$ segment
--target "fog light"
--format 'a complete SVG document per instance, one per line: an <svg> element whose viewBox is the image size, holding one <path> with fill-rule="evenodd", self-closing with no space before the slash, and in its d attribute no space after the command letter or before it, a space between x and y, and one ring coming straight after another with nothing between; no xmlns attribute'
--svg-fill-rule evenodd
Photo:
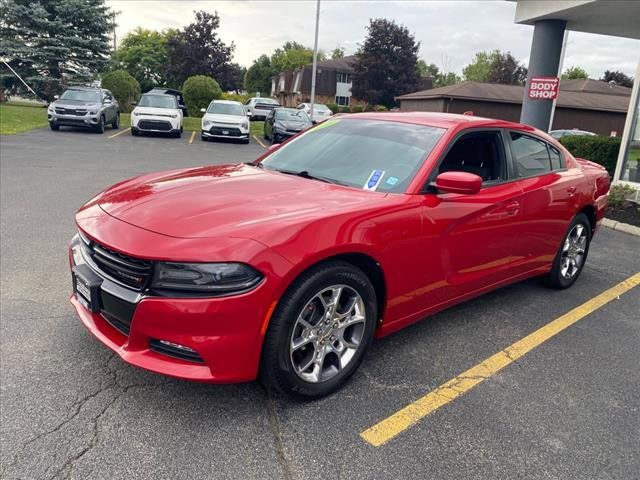
<svg viewBox="0 0 640 480"><path fill-rule="evenodd" d="M195 350L192 349L186 346L168 341L163 340L159 340L160 343L170 347L186 351L187 352L191 352L195 353Z"/></svg>

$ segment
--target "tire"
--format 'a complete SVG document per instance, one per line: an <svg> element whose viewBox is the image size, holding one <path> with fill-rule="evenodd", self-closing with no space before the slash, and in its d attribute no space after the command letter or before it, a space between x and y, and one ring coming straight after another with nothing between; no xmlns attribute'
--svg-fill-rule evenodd
<svg viewBox="0 0 640 480"><path fill-rule="evenodd" d="M105 120L104 116L101 116L99 121L95 128L95 131L102 134L105 130Z"/></svg>
<svg viewBox="0 0 640 480"><path fill-rule="evenodd" d="M205 136L201 134L200 136L201 140L201 141L206 142L208 140L206 136L205 138Z"/></svg>
<svg viewBox="0 0 640 480"><path fill-rule="evenodd" d="M558 289L565 289L570 287L579 277L587 258L592 234L590 222L587 216L580 212L572 221L568 228L553 262L551 271L544 278L548 286Z"/></svg>
<svg viewBox="0 0 640 480"><path fill-rule="evenodd" d="M175 138L181 138L182 132L179 130L175 131L177 132L173 132L172 136Z"/></svg>
<svg viewBox="0 0 640 480"><path fill-rule="evenodd" d="M274 145L279 143L279 140L276 134L274 133L272 133L271 138L271 145Z"/></svg>
<svg viewBox="0 0 640 480"><path fill-rule="evenodd" d="M50 129L54 131L59 131L61 127L53 122L49 122Z"/></svg>
<svg viewBox="0 0 640 480"><path fill-rule="evenodd" d="M250 143L250 139L248 138L246 139L244 139L240 142L244 144L248 144Z"/></svg>
<svg viewBox="0 0 640 480"><path fill-rule="evenodd" d="M131 135L134 136L139 136L139 131L137 129L133 128L131 130Z"/></svg>
<svg viewBox="0 0 640 480"><path fill-rule="evenodd" d="M377 305L375 291L369 279L361 270L346 262L330 261L310 269L293 282L281 299L275 311L264 339L259 378L266 388L299 399L315 399L328 395L341 387L360 365L373 338L377 322ZM338 307L329 319L323 315L331 313L330 301L331 297L339 299ZM338 367L340 357L346 362ZM294 342L303 344L295 347Z"/></svg>
<svg viewBox="0 0 640 480"><path fill-rule="evenodd" d="M112 128L115 129L119 129L120 125L120 113L118 112L115 118L112 123Z"/></svg>

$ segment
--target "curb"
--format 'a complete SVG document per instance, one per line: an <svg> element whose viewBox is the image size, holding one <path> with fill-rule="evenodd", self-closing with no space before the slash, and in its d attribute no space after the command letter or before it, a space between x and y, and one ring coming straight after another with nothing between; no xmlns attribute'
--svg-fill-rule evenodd
<svg viewBox="0 0 640 480"><path fill-rule="evenodd" d="M603 218L601 224L602 226L618 231L637 236L640 236L640 227L635 226L628 224L616 221L607 218Z"/></svg>

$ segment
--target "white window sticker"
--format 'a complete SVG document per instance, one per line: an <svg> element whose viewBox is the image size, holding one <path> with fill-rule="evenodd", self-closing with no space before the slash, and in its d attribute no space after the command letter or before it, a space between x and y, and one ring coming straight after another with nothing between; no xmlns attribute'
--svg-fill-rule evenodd
<svg viewBox="0 0 640 480"><path fill-rule="evenodd" d="M385 171L378 170L374 170L368 179L363 188L366 190L375 191L379 185L385 173Z"/></svg>

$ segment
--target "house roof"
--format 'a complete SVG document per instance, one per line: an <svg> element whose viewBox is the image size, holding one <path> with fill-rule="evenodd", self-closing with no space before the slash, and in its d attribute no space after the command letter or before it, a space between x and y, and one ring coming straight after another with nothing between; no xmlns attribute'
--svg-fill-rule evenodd
<svg viewBox="0 0 640 480"><path fill-rule="evenodd" d="M406 94L396 97L397 100L412 100L446 98L454 98L469 100L521 104L524 96L524 86L497 84L467 81L458 84ZM593 83L581 81L568 81L574 83L561 83L557 103L557 107L592 110L621 112L625 113L628 108L631 89L621 87L612 90L623 92L619 88L629 91L625 94L619 93L614 94L604 89L598 93L591 91L597 88ZM597 83L603 83L606 89L610 87L605 82L591 81Z"/></svg>
<svg viewBox="0 0 640 480"><path fill-rule="evenodd" d="M330 59L317 63L317 68L323 68L339 70L352 70L352 65L356 58L355 54L338 59Z"/></svg>

